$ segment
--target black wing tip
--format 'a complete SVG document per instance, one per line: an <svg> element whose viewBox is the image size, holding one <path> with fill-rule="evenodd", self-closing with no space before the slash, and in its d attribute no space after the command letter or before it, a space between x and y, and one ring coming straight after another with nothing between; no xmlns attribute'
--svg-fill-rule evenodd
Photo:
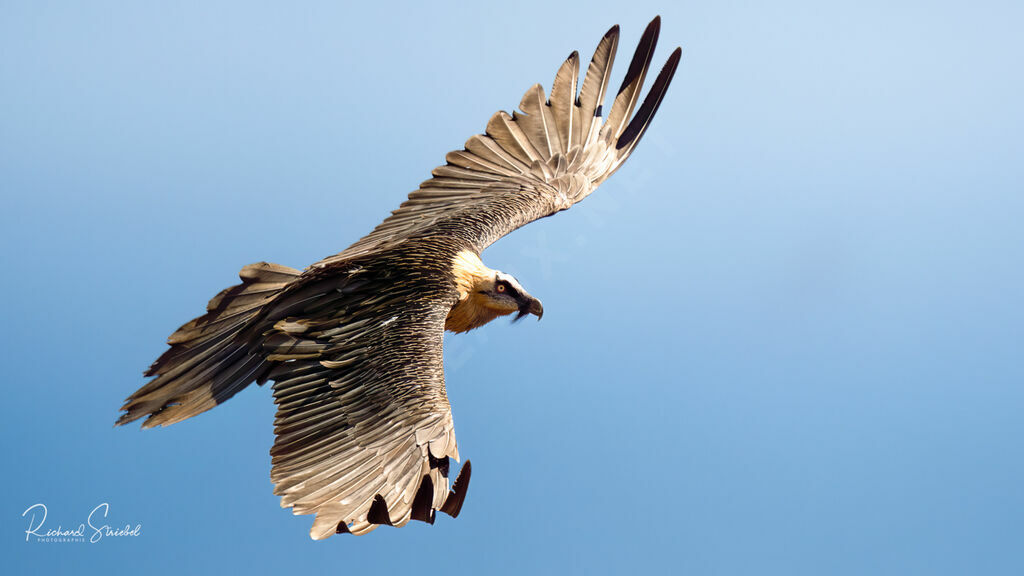
<svg viewBox="0 0 1024 576"><path fill-rule="evenodd" d="M681 58L682 47L676 47L662 68L651 89L638 111L616 142L616 150L621 149L631 144L635 144L640 139L656 113L673 78Z"/></svg>
<svg viewBox="0 0 1024 576"><path fill-rule="evenodd" d="M457 518L464 503L470 482L472 466L468 459L460 470L458 475L447 498L442 506L441 511L454 518Z"/></svg>
<svg viewBox="0 0 1024 576"><path fill-rule="evenodd" d="M622 83L617 93L620 94L639 77L643 75L649 66L655 50L660 33L660 16L656 16L647 26L639 42Z"/></svg>
<svg viewBox="0 0 1024 576"><path fill-rule="evenodd" d="M661 21L660 15L656 15L648 24L641 39L649 35L653 37L652 41L656 43L658 37L660 33Z"/></svg>
<svg viewBox="0 0 1024 576"><path fill-rule="evenodd" d="M386 502L382 495L377 494L372 503L367 515L367 521L374 524L391 526L393 525Z"/></svg>
<svg viewBox="0 0 1024 576"><path fill-rule="evenodd" d="M429 475L424 475L423 479L415 497L413 502L411 516L412 519L428 523L433 525L435 519L435 515L431 505L433 499L434 489L432 480Z"/></svg>

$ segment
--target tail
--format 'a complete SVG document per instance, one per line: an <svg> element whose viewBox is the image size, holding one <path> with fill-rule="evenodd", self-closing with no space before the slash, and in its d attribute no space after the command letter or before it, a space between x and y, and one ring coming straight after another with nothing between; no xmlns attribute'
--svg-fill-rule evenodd
<svg viewBox="0 0 1024 576"><path fill-rule="evenodd" d="M169 349L152 364L144 376L157 376L125 400L117 425L122 425L147 416L142 428L176 423L201 413L227 400L254 381L262 377L268 366L256 340L260 333L252 330L263 307L270 302L292 281L300 275L300 271L284 266L262 262L244 267L239 273L242 283L222 291L209 302L206 314L185 324L168 338Z"/></svg>

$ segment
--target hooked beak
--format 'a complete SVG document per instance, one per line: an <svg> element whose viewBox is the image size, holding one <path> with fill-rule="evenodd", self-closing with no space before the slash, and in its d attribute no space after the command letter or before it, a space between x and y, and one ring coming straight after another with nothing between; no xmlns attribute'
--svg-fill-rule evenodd
<svg viewBox="0 0 1024 576"><path fill-rule="evenodd" d="M538 317L538 321L543 317L543 306L539 300L530 296L526 296L526 300L520 305L518 313L514 321L517 321L529 314L533 314Z"/></svg>

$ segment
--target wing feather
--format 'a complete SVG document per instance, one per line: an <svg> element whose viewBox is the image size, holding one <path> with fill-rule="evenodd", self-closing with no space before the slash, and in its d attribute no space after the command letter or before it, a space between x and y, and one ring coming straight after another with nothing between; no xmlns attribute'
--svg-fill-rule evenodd
<svg viewBox="0 0 1024 576"><path fill-rule="evenodd" d="M501 111L493 115L488 123L486 131L488 136L492 139L507 152L526 164L531 164L535 160L540 160L542 157L518 124L508 113ZM435 176L439 175L435 171Z"/></svg>
<svg viewBox="0 0 1024 576"><path fill-rule="evenodd" d="M550 101L549 105L553 114L557 133L560 144L559 151L564 154L578 143L578 135L574 134L574 122L578 124L579 116L578 108L575 104L579 74L579 56L577 51L573 51L559 69L553 82ZM573 140L576 135L577 140Z"/></svg>
<svg viewBox="0 0 1024 576"><path fill-rule="evenodd" d="M513 112L513 119L522 129L533 145L542 155L541 159L546 160L561 150L561 145L555 126L554 114L548 105L543 89L540 84L534 84L524 95L520 103L520 112Z"/></svg>
<svg viewBox="0 0 1024 576"><path fill-rule="evenodd" d="M660 31L660 17L656 17L647 26L634 55L601 133L607 140L615 139L622 133L639 98L645 77L650 65Z"/></svg>
<svg viewBox="0 0 1024 576"><path fill-rule="evenodd" d="M651 89L640 108L629 124L617 140L616 147L619 151L620 163L628 156L650 124L666 93L668 86L681 58L681 48L676 48L672 53L656 79Z"/></svg>
<svg viewBox="0 0 1024 576"><path fill-rule="evenodd" d="M525 163L521 160L505 151L499 144L492 139L481 135L475 135L466 142L466 150L494 164L505 168L517 174L524 174L529 172L529 164Z"/></svg>
<svg viewBox="0 0 1024 576"><path fill-rule="evenodd" d="M615 25L607 32L599 43L592 58L579 95L578 104L581 119L580 130L580 137L576 140L586 146L592 142L592 137L596 138L598 131L593 128L601 125L601 114L600 107L604 100L619 39L619 26Z"/></svg>

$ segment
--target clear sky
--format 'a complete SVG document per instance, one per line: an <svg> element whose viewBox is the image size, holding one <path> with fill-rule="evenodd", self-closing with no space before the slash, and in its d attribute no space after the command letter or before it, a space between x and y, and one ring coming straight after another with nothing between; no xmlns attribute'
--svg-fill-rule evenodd
<svg viewBox="0 0 1024 576"><path fill-rule="evenodd" d="M545 2L526 5L335 3L0 2L0 300L3 304L0 549L10 573L126 574L419 572L427 568L459 573L676 571L694 574L1024 574L1024 265L1024 106L1020 2ZM448 385L461 453L475 463L472 486L460 519L313 542L309 519L280 508L269 478L274 408L269 388L252 388L198 418L159 431L112 427L122 400L144 382L140 372L165 348L164 339L252 261L268 260L302 268L365 234L499 109L511 110L531 83L549 85L561 61L575 48L586 58L608 26L622 24L618 79L645 23L659 12L664 19L657 63L682 44L684 59L653 126L627 165L581 206L518 231L484 253L485 263L513 274L546 305L543 322L496 322L477 332L445 339ZM112 524L142 524L141 535L84 543L25 543L25 508L45 502L49 525L75 526L104 501Z"/></svg>

